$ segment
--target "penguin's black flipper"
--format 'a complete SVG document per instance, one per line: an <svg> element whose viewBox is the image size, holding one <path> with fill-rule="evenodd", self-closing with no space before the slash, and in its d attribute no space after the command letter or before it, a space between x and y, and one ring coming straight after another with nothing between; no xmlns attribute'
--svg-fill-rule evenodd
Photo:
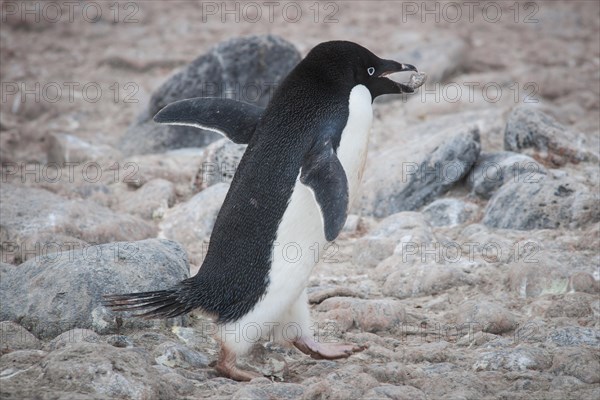
<svg viewBox="0 0 600 400"><path fill-rule="evenodd" d="M339 234L345 223L347 216L349 198L347 177L339 159L333 149L331 142L328 141L322 145L319 145L313 148L307 155L304 161L300 177L300 181L312 189L323 216L326 241L333 241Z"/></svg>
<svg viewBox="0 0 600 400"><path fill-rule="evenodd" d="M167 105L154 116L154 122L173 125L186 125L216 132L221 134L238 144L245 144L249 143L264 109L250 104L229 99L199 97L177 101Z"/></svg>

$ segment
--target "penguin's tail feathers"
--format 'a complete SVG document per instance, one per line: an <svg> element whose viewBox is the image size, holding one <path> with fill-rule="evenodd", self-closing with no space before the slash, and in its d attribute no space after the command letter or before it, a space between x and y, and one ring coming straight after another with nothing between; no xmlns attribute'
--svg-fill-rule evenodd
<svg viewBox="0 0 600 400"><path fill-rule="evenodd" d="M184 280L175 287L170 289L150 292L146 292L112 295L104 295L102 304L107 307L116 312L124 312L122 311L136 312L140 311L144 313L133 315L147 319L160 318L171 318L191 312L195 307L192 303L189 295L191 287L189 280Z"/></svg>

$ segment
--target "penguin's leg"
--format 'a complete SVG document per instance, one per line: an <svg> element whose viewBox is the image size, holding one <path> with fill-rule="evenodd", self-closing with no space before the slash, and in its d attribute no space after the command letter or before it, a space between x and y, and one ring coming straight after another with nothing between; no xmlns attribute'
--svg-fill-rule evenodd
<svg viewBox="0 0 600 400"><path fill-rule="evenodd" d="M355 353L363 350L366 348L352 344L322 343L314 340L314 334L311 328L310 321L310 314L308 302L308 297L305 289L289 310L287 314L287 319L281 327L282 329L279 334L284 340L292 344L299 350L315 359L333 359L346 358ZM295 324L300 329L289 329L290 324Z"/></svg>
<svg viewBox="0 0 600 400"><path fill-rule="evenodd" d="M215 368L222 376L238 381L249 381L257 377L261 377L263 376L255 372L241 369L236 364L237 356L235 352L227 346L225 342L221 341L221 348L220 355Z"/></svg>

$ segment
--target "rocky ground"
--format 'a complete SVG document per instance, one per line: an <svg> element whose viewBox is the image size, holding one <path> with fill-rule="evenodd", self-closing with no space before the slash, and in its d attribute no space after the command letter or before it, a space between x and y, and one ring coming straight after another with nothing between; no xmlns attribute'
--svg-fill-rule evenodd
<svg viewBox="0 0 600 400"><path fill-rule="evenodd" d="M0 392L2 398L79 399L129 398L138 399L202 398L271 399L590 399L600 398L599 146L600 142L600 5L592 1L534 2L483 2L472 9L461 3L428 3L433 13L425 13L421 2L353 2L302 3L302 15L293 13L299 3L283 2L273 15L260 3L261 18L245 3L239 3L239 23L220 9L220 3L97 2L93 9L75 9L71 22L66 7L58 21L50 2L2 3L0 153L2 164L0 298ZM368 349L343 361L319 361L273 343L257 346L241 363L267 376L244 384L219 377L211 366L219 355L210 320L198 314L163 322L117 316L99 304L102 294L164 288L196 272L201 264L212 226L244 147L196 131L155 126L149 119L166 102L199 95L218 95L266 105L271 89L313 45L328 39L355 40L382 56L414 64L429 74L429 83L412 97L378 99L362 195L354 204L342 235L327 249L308 249L321 261L310 278L309 293L315 333L320 340L368 345ZM40 7L38 22L34 14L20 15L25 7Z"/></svg>

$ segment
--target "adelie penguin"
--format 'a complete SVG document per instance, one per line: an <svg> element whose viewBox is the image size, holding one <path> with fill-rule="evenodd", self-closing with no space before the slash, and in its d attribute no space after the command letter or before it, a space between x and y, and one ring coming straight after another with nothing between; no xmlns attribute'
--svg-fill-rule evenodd
<svg viewBox="0 0 600 400"><path fill-rule="evenodd" d="M158 291L106 296L105 304L115 311L145 311L141 316L149 318L170 318L198 309L215 319L222 348L216 367L221 374L236 380L249 380L259 375L236 367L236 356L247 353L256 339L232 334L250 324L261 327L264 338L292 344L302 352L318 359L339 359L363 350L357 345L322 343L315 341L312 334L306 289L309 277L317 261L311 248L324 245L337 237L345 223L349 207L357 193L365 164L372 117L372 102L378 95L412 93L414 88L385 78L390 73L417 70L414 66L380 58L359 44L343 41L332 41L316 45L278 87L266 109L231 100L210 98L194 98L170 104L157 113L154 119L158 123L190 125L219 132L236 143L248 144L215 223L205 259L197 274L168 289ZM293 244L299 254L292 260L281 250Z"/></svg>

